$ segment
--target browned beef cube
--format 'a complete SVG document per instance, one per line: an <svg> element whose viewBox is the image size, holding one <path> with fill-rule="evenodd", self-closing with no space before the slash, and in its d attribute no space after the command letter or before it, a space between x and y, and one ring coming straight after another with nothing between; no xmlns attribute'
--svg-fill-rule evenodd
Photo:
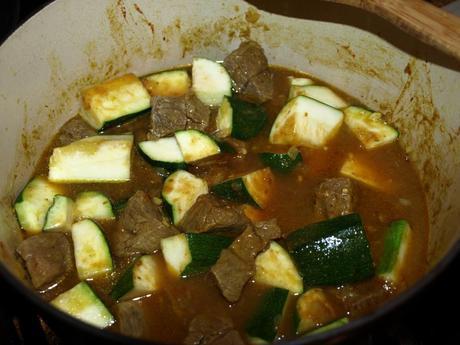
<svg viewBox="0 0 460 345"><path fill-rule="evenodd" d="M267 70L250 79L246 87L242 93L243 97L250 101L253 101L257 103L262 103L267 101L273 98L274 87L273 76L272 72Z"/></svg>
<svg viewBox="0 0 460 345"><path fill-rule="evenodd" d="M58 232L43 233L30 237L25 240L18 246L17 251L24 261L28 272L31 278L32 283L35 288L42 288L53 283L59 282L73 267L72 251L71 246L65 234Z"/></svg>
<svg viewBox="0 0 460 345"><path fill-rule="evenodd" d="M64 146L69 144L75 141L88 137L93 136L97 134L97 132L79 116L77 116L72 118L63 125L60 129L56 137L56 146Z"/></svg>
<svg viewBox="0 0 460 345"><path fill-rule="evenodd" d="M331 218L352 213L356 202L356 193L354 185L350 178L343 177L327 179L322 183L321 183L316 191L315 212L321 216Z"/></svg>
<svg viewBox="0 0 460 345"><path fill-rule="evenodd" d="M212 315L198 314L191 322L189 326L189 332L184 342L185 345L243 345L244 343L240 335L234 328L231 319Z"/></svg>
<svg viewBox="0 0 460 345"><path fill-rule="evenodd" d="M269 219L271 220L255 222L254 227L255 225L255 231L257 234L265 243L271 240L281 237L281 230L276 221L276 219Z"/></svg>
<svg viewBox="0 0 460 345"><path fill-rule="evenodd" d="M117 320L119 329L122 334L133 337L140 337L144 334L146 325L145 324L145 317L144 312L139 302L133 301L127 301L119 303L115 306L115 313Z"/></svg>

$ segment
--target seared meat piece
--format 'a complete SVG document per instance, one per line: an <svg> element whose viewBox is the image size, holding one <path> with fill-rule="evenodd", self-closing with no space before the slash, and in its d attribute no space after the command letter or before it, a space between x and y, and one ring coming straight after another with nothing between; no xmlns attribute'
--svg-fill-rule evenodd
<svg viewBox="0 0 460 345"><path fill-rule="evenodd" d="M167 223L160 207L154 204L145 192L141 191L137 191L128 201L126 206L123 210L117 225L117 230L112 237L112 246L114 254L120 257L125 257L140 254L150 254L159 249L161 239L174 235L178 233L177 229Z"/></svg>
<svg viewBox="0 0 460 345"><path fill-rule="evenodd" d="M244 214L242 208L239 206L233 205L223 200L217 198L209 194L204 194L197 199L194 205L190 208L182 219L179 225L185 232L190 232L197 233L220 229L226 229L237 230L243 228L249 221Z"/></svg>
<svg viewBox="0 0 460 345"><path fill-rule="evenodd" d="M184 342L185 345L243 345L244 342L238 332L234 330L232 321L228 318L210 315L198 314L191 322L189 326L189 332Z"/></svg>
<svg viewBox="0 0 460 345"><path fill-rule="evenodd" d="M210 119L210 109L205 105L193 94L188 94L178 97L170 97L156 96L152 98L152 108L151 112L152 128L151 134L153 138L157 139L166 136L171 135L178 130L191 129L203 130L208 127Z"/></svg>
<svg viewBox="0 0 460 345"><path fill-rule="evenodd" d="M268 61L261 46L257 43L253 41L247 41L241 43L239 47L226 57L223 64L229 73L233 81L236 92L244 98L260 103L264 102L272 98L273 90L273 77L268 68Z"/></svg>
<svg viewBox="0 0 460 345"><path fill-rule="evenodd" d="M222 251L219 259L211 270L217 281L219 287L226 299L231 302L236 302L240 297L243 289L246 283L254 275L255 258L267 245L269 241L281 237L281 231L274 219L269 221L256 223L254 226L248 226L242 234L238 236L229 248Z"/></svg>
<svg viewBox="0 0 460 345"><path fill-rule="evenodd" d="M127 301L118 303L115 307L115 316L116 314L119 329L122 334L133 337L141 337L145 330L145 318L144 313L142 309L141 304L135 301Z"/></svg>
<svg viewBox="0 0 460 345"><path fill-rule="evenodd" d="M327 179L323 183L322 182L316 191L315 212L321 216L331 218L352 213L356 202L356 194L355 187L351 179L344 177Z"/></svg>
<svg viewBox="0 0 460 345"><path fill-rule="evenodd" d="M42 288L53 283L59 282L72 268L72 262L73 262L71 245L68 240L65 234L58 232L47 232L27 238L17 247L17 252L25 262L26 267L31 279L32 283L35 288Z"/></svg>
<svg viewBox="0 0 460 345"><path fill-rule="evenodd" d="M86 137L97 135L97 132L79 116L77 116L72 118L63 125L60 129L57 135L56 140L56 146L58 147L67 145L75 141L82 139Z"/></svg>

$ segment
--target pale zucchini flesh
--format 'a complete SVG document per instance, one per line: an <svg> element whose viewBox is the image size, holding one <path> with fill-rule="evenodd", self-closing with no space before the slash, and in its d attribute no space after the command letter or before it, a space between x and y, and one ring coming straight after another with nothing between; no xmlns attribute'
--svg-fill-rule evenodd
<svg viewBox="0 0 460 345"><path fill-rule="evenodd" d="M133 135L101 135L78 140L66 146L60 147L54 149L49 161L49 180L54 182L67 183L113 182L114 183L130 181L131 152L133 141Z"/></svg>
<svg viewBox="0 0 460 345"><path fill-rule="evenodd" d="M179 277L181 274L192 260L192 256L189 248L188 239L184 233L162 239L161 242L161 248L167 267L172 274Z"/></svg>
<svg viewBox="0 0 460 345"><path fill-rule="evenodd" d="M214 61L202 58L196 58L193 60L192 71L192 87L194 92L200 101L207 105L214 106L220 105L225 96L231 96L231 78L223 65Z"/></svg>
<svg viewBox="0 0 460 345"><path fill-rule="evenodd" d="M290 91L289 98L292 98L298 96L305 96L311 98L335 108L340 109L345 108L349 105L346 101L329 88L325 86L315 85L305 85L301 86L293 86Z"/></svg>
<svg viewBox="0 0 460 345"><path fill-rule="evenodd" d="M225 96L220 106L216 117L216 121L217 135L221 138L229 137L232 132L233 114L233 110L228 98Z"/></svg>
<svg viewBox="0 0 460 345"><path fill-rule="evenodd" d="M147 76L142 79L143 84L151 96L159 96L176 97L181 96L187 93L191 86L191 80L186 70L170 70L152 74Z"/></svg>
<svg viewBox="0 0 460 345"><path fill-rule="evenodd" d="M62 231L66 232L71 230L71 228L74 218L74 207L75 205L72 199L62 195L56 195L54 198L53 203L48 210L46 216L44 228L44 231Z"/></svg>
<svg viewBox="0 0 460 345"><path fill-rule="evenodd" d="M253 172L242 177L242 179L247 191L250 195L256 204L261 208L265 208L269 205L275 186L275 178L270 168L265 168Z"/></svg>
<svg viewBox="0 0 460 345"><path fill-rule="evenodd" d="M75 201L75 219L110 220L115 219L115 215L113 211L111 202L109 198L102 193L94 191L87 191L78 194Z"/></svg>
<svg viewBox="0 0 460 345"><path fill-rule="evenodd" d="M184 157L177 141L175 137L168 137L153 141L145 141L138 143L139 147L144 154L150 159L154 161L169 163L184 163Z"/></svg>
<svg viewBox="0 0 460 345"><path fill-rule="evenodd" d="M179 131L175 133L175 137L177 141L183 156L185 162L188 163L192 162L208 157L215 155L220 153L220 149L217 143L210 137L204 133L200 132L201 131L191 129L189 130Z"/></svg>
<svg viewBox="0 0 460 345"><path fill-rule="evenodd" d="M372 188L384 191L390 192L393 188L391 179L386 178L380 174L380 171L370 166L370 162L364 161L358 156L350 154L345 161L340 169L340 173L345 176L349 177Z"/></svg>

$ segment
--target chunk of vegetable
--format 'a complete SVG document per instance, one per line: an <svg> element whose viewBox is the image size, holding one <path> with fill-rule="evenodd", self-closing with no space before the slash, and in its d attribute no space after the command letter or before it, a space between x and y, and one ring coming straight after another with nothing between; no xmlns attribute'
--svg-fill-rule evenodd
<svg viewBox="0 0 460 345"><path fill-rule="evenodd" d="M202 58L194 58L192 66L192 87L194 92L200 101L207 105L219 105L223 102L224 96L231 96L231 79L224 66L217 62Z"/></svg>
<svg viewBox="0 0 460 345"><path fill-rule="evenodd" d="M348 103L344 100L332 90L326 86L312 85L304 85L302 86L291 86L289 98L292 98L298 96L305 96L311 98L335 108L341 109L347 107Z"/></svg>
<svg viewBox="0 0 460 345"><path fill-rule="evenodd" d="M87 191L78 194L76 198L75 205L75 219L110 220L115 219L115 215L113 211L111 202L107 196L100 192L92 191Z"/></svg>
<svg viewBox="0 0 460 345"><path fill-rule="evenodd" d="M54 196L53 203L47 211L45 220L44 231L62 231L66 232L71 230L71 228L74 218L74 204L73 200L65 196L59 195Z"/></svg>
<svg viewBox="0 0 460 345"><path fill-rule="evenodd" d="M265 152L258 154L263 163L275 171L282 173L288 173L295 169L295 167L303 161L301 153L297 149L291 150L287 153L275 153Z"/></svg>
<svg viewBox="0 0 460 345"><path fill-rule="evenodd" d="M218 145L211 137L200 131L191 129L192 130L187 130L179 131L175 133L175 137L177 141L183 156L185 162L188 163L192 162L208 157L215 155L220 153L220 149Z"/></svg>
<svg viewBox="0 0 460 345"><path fill-rule="evenodd" d="M372 188L378 189L384 191L391 191L393 187L390 179L385 179L385 177L380 175L378 170L370 167L368 163L364 161L358 156L350 154L345 161L340 169L340 173L345 176L349 177L366 185Z"/></svg>
<svg viewBox="0 0 460 345"><path fill-rule="evenodd" d="M190 88L191 84L191 80L186 70L170 70L152 74L142 78L142 82L147 90L151 96L162 96L175 97L183 95L187 93Z"/></svg>
<svg viewBox="0 0 460 345"><path fill-rule="evenodd" d="M182 152L175 137L168 137L153 141L143 141L138 144L140 152L147 161L154 166L164 168L170 171L174 171L180 169L184 169L186 166Z"/></svg>
<svg viewBox="0 0 460 345"><path fill-rule="evenodd" d="M309 335L327 332L334 329L341 327L349 323L349 319L346 317L343 318L339 319L328 324L312 331L308 333Z"/></svg>

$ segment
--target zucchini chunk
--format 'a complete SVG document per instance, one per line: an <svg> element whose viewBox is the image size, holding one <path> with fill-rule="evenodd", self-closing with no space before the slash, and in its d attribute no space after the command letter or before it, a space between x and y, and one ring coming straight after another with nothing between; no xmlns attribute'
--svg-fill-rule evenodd
<svg viewBox="0 0 460 345"><path fill-rule="evenodd" d="M208 193L208 185L205 181L184 170L178 170L172 174L165 180L162 191L162 196L165 201L166 206L168 207L172 217L173 222L176 226L188 210L192 207L196 200L200 195Z"/></svg>
<svg viewBox="0 0 460 345"><path fill-rule="evenodd" d="M369 245L360 216L356 214L348 214L317 223L311 224L292 233L287 237L288 250L303 278L305 287L329 285L339 285L361 281L374 276L374 268Z"/></svg>
<svg viewBox="0 0 460 345"><path fill-rule="evenodd" d="M256 136L264 127L267 121L267 115L262 106L241 100L234 97L225 97L218 111L216 118L216 127L220 137L226 137L231 136L240 140L246 140Z"/></svg>
<svg viewBox="0 0 460 345"><path fill-rule="evenodd" d="M115 321L113 316L103 303L97 296L86 282L81 282L69 290L59 295L51 301L51 304L62 311L82 321L99 328L104 328L112 325Z"/></svg>
<svg viewBox="0 0 460 345"><path fill-rule="evenodd" d="M72 237L74 245L74 253L76 266L79 278L82 280L95 277L104 273L112 271L113 265L111 256L108 244L102 231L97 224L90 220L86 219L73 224L72 229Z"/></svg>
<svg viewBox="0 0 460 345"><path fill-rule="evenodd" d="M399 132L395 129L387 124L382 118L382 113L374 112L355 106L351 106L345 109L344 108L345 119L345 123L364 146L368 150L383 146L394 142L399 136Z"/></svg>
<svg viewBox="0 0 460 345"><path fill-rule="evenodd" d="M83 105L84 110L81 115L91 126L97 130L102 130L108 127L116 125L129 119L150 108L150 96L140 80L133 74L128 74L93 86L82 91Z"/></svg>
<svg viewBox="0 0 460 345"><path fill-rule="evenodd" d="M239 178L225 181L212 187L210 191L219 196L236 202L252 204L261 208L266 208L268 205L274 189L275 181L273 174L269 168L265 168L253 172Z"/></svg>
<svg viewBox="0 0 460 345"><path fill-rule="evenodd" d="M162 252L169 270L175 275L186 278L200 274L209 270L211 266L215 264L219 258L221 251L226 248L232 243L233 239L229 237L217 235L201 233L184 233L169 237L161 240L161 244Z"/></svg>
<svg viewBox="0 0 460 345"><path fill-rule="evenodd" d="M47 211L45 220L44 231L62 231L66 232L71 230L74 218L74 204L73 200L65 196L61 195L54 195L53 203Z"/></svg>
<svg viewBox="0 0 460 345"><path fill-rule="evenodd" d="M283 108L276 118L270 133L270 143L275 144L281 144L297 146L304 146L316 148L325 146L330 139L332 139L339 130L343 120L343 113L339 110L308 97L302 96L297 96L289 101Z"/></svg>
<svg viewBox="0 0 460 345"><path fill-rule="evenodd" d="M17 198L14 206L17 218L20 225L23 230L30 234L38 234L43 229L47 212L53 202L55 196L61 193L61 189L56 185L50 182L44 176L38 176L30 180Z"/></svg>
<svg viewBox="0 0 460 345"><path fill-rule="evenodd" d="M273 170L282 173L288 173L294 170L297 165L303 161L300 151L293 147L285 154L279 153L264 152L259 154L260 158L265 165L269 167Z"/></svg>
<svg viewBox="0 0 460 345"><path fill-rule="evenodd" d="M161 96L176 97L181 96L187 93L190 88L191 84L191 80L186 70L170 70L152 74L142 78L142 82L145 87L151 96Z"/></svg>
<svg viewBox="0 0 460 345"><path fill-rule="evenodd" d="M90 137L76 141L66 146L60 147L54 149L49 161L49 180L54 182L67 183L115 182L124 182L130 180L131 150L133 142L133 135L102 135Z"/></svg>
<svg viewBox="0 0 460 345"><path fill-rule="evenodd" d="M294 77L290 76L288 78L291 86L304 86L313 85L314 83L314 81L312 79L303 77Z"/></svg>
<svg viewBox="0 0 460 345"><path fill-rule="evenodd" d="M401 279L401 270L408 254L407 250L411 236L412 231L409 223L405 220L398 220L391 223L385 235L384 244L384 251L376 271L379 276L385 280L397 284Z"/></svg>
<svg viewBox="0 0 460 345"><path fill-rule="evenodd" d="M175 137L177 141L183 156L184 161L187 163L193 162L201 159L215 155L220 153L220 149L217 143L210 137L204 133L193 129L175 132Z"/></svg>
<svg viewBox="0 0 460 345"><path fill-rule="evenodd" d="M161 267L157 257L150 255L143 255L134 261L119 279L113 288L110 295L115 300L126 300L146 296L159 289L161 284Z"/></svg>
<svg viewBox="0 0 460 345"><path fill-rule="evenodd" d="M207 105L216 106L221 104L225 96L231 96L231 78L223 65L214 61L202 58L194 58L192 66L192 89L201 102Z"/></svg>
<svg viewBox="0 0 460 345"><path fill-rule="evenodd" d="M369 166L367 162L362 162L357 156L350 154L345 161L340 169L340 173L345 176L349 177L370 187L384 191L389 191L392 189L392 185L391 180L387 180L383 177L379 176L378 172L373 169Z"/></svg>
<svg viewBox="0 0 460 345"><path fill-rule="evenodd" d="M151 164L156 167L164 168L169 171L173 171L186 168L186 164L181 150L175 137L167 137L169 138L164 138L154 141L143 141L138 144L139 149L143 157Z"/></svg>
<svg viewBox="0 0 460 345"><path fill-rule="evenodd" d="M348 103L344 100L332 90L326 86L312 85L304 85L302 86L291 86L289 97L290 99L299 96L305 96L311 98L335 108L342 109L348 107Z"/></svg>
<svg viewBox="0 0 460 345"><path fill-rule="evenodd" d="M75 205L75 219L110 220L115 219L115 215L112 206L111 202L107 196L100 192L92 191L87 191L78 194L76 198Z"/></svg>
<svg viewBox="0 0 460 345"><path fill-rule="evenodd" d="M349 323L349 319L346 317L339 319L328 324L312 331L308 333L310 335L327 332L334 329L341 327Z"/></svg>
<svg viewBox="0 0 460 345"><path fill-rule="evenodd" d="M267 250L257 256L255 262L256 269L255 280L257 282L275 287L286 289L295 294L302 293L303 289L303 281L287 251L280 245L276 242L272 241Z"/></svg>
<svg viewBox="0 0 460 345"><path fill-rule="evenodd" d="M273 342L275 340L278 330L279 324L283 316L284 310L288 297L288 291L280 288L272 288L263 297L258 309L249 321L246 327L246 332L252 344L265 344Z"/></svg>

